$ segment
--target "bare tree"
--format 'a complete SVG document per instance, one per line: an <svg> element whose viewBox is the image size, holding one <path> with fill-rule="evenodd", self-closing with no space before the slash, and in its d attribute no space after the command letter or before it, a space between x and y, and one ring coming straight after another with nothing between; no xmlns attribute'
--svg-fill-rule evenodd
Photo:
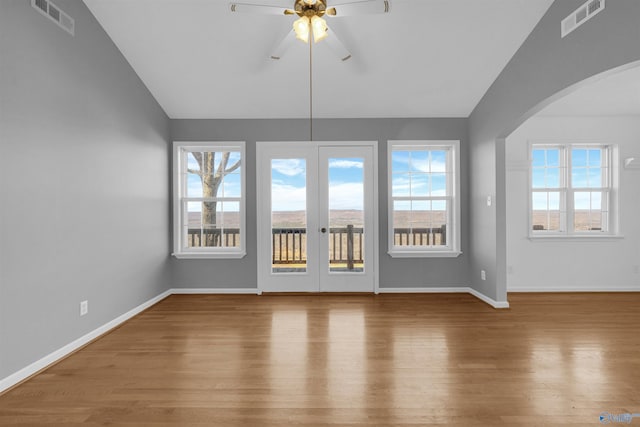
<svg viewBox="0 0 640 427"><path fill-rule="evenodd" d="M191 152L199 166L198 170L188 168L188 172L199 176L202 183L203 198L213 198L217 197L218 191L225 175L230 173L239 168L241 164L241 160L227 168L231 152L221 152L221 160L216 169L215 164L216 152ZM202 211L202 223L206 225L217 225L216 221L217 203L216 201L203 202ZM222 237L219 233L214 233L207 233L205 246L218 246Z"/></svg>

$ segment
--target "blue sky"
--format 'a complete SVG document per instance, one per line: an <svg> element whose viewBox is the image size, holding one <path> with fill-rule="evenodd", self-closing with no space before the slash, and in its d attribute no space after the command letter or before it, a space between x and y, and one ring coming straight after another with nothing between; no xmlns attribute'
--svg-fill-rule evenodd
<svg viewBox="0 0 640 427"><path fill-rule="evenodd" d="M394 197L429 196L444 196L446 192L446 151L429 150L407 151L398 150L392 153L392 192ZM306 203L306 159L273 159L272 164L272 193L274 211L289 211L304 210ZM363 203L362 184L363 160L355 158L330 158L329 170L331 209L362 209ZM572 162L571 179L574 188L597 188L602 186L602 150L598 148L579 148L570 150ZM543 148L532 150L532 181L534 189L560 187L562 170L559 148ZM560 193L552 191L533 194L532 198L534 210L546 209L560 210ZM224 197L240 197L241 187L241 166L232 174L226 176L218 195ZM576 209L600 209L602 202L600 192L575 192L574 205ZM393 208L397 210L444 210L444 202L408 201L396 201ZM197 197L203 195L200 177L194 174L188 174L187 190L188 196ZM236 201L218 205L218 210L237 211L240 207ZM188 157L188 168L198 170L198 165L191 153ZM233 165L240 157L240 152L231 152L229 165ZM189 211L200 211L199 203L190 203ZM216 156L215 168L219 165L221 156Z"/></svg>
<svg viewBox="0 0 640 427"><path fill-rule="evenodd" d="M403 151L399 150L392 153L392 196L397 197L431 197L446 196L447 177L446 170L446 163L447 151L433 150ZM394 210L441 210L444 202L437 202L435 206L427 205L425 201L419 202L413 202L413 206L407 201L398 201L394 203Z"/></svg>
<svg viewBox="0 0 640 427"><path fill-rule="evenodd" d="M306 159L273 159L272 164L272 202L274 211L294 211L306 209ZM359 210L363 209L363 160L359 158L336 158L329 160L329 188L331 203L330 209L346 209ZM241 189L241 167L231 174L226 176L218 193L219 197L240 197ZM195 174L187 174L187 196L194 197L202 197L202 185L200 177ZM217 210L236 211L240 208L236 201L217 204ZM198 170L199 166L193 155L188 154L187 161L189 169ZM201 202L190 202L188 211L200 212ZM228 164L233 165L240 157L240 153L232 151ZM216 156L214 167L219 166L220 156Z"/></svg>
<svg viewBox="0 0 640 427"><path fill-rule="evenodd" d="M272 210L277 211L298 211L306 209L306 159L272 159ZM335 158L329 160L329 193L331 202L330 209L363 210L363 160L359 158Z"/></svg>

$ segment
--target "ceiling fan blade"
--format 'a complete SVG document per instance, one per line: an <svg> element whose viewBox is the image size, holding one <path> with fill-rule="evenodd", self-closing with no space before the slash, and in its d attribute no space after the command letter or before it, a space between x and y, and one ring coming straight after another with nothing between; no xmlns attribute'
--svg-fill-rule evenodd
<svg viewBox="0 0 640 427"><path fill-rule="evenodd" d="M366 0L364 1L359 1L341 4L329 7L326 12L327 15L335 17L339 17L370 14L387 13L390 11L390 0Z"/></svg>
<svg viewBox="0 0 640 427"><path fill-rule="evenodd" d="M282 40L278 45L270 56L270 58L274 60L278 60L282 58L288 49L295 43L296 39L295 35L295 31L292 29Z"/></svg>
<svg viewBox="0 0 640 427"><path fill-rule="evenodd" d="M235 12L256 14L267 15L292 15L296 13L292 10L288 9L278 6L260 5L241 3L229 3L230 11Z"/></svg>
<svg viewBox="0 0 640 427"><path fill-rule="evenodd" d="M349 60L352 56L338 37L335 32L334 32L329 29L330 33L327 38L323 41L330 49L341 61L345 61Z"/></svg>

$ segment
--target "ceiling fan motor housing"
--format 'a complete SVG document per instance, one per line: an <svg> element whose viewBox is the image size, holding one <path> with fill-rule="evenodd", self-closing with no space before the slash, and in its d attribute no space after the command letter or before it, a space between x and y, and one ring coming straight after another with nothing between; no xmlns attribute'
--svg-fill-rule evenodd
<svg viewBox="0 0 640 427"><path fill-rule="evenodd" d="M294 10L297 15L301 17L306 17L310 18L314 16L321 17L325 15L326 11L326 0L296 0L294 6Z"/></svg>

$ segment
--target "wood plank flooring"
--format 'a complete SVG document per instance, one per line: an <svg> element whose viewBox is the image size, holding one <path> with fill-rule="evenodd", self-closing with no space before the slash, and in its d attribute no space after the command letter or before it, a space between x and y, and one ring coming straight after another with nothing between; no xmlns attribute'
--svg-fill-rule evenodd
<svg viewBox="0 0 640 427"><path fill-rule="evenodd" d="M600 425L599 414L640 413L640 293L612 294L510 294L511 310L495 310L467 294L431 295L173 295L68 358L0 397L0 426L97 426L101 425L148 426L502 426ZM640 417L630 423L640 425Z"/></svg>

